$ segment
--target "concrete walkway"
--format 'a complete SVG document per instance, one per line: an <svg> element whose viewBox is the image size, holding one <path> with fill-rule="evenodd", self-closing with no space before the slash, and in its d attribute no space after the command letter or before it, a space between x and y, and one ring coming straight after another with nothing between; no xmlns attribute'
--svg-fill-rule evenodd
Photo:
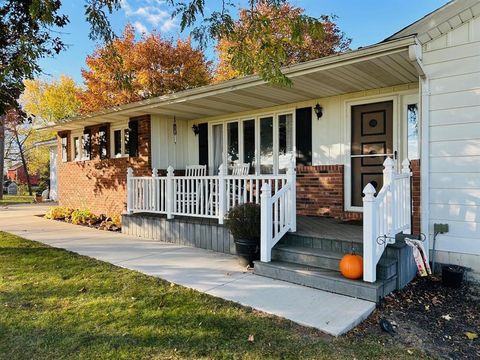
<svg viewBox="0 0 480 360"><path fill-rule="evenodd" d="M275 315L289 319L303 325L317 328L329 334L336 336L346 332L366 318L376 308L374 303L258 276L246 271L239 266L235 257L210 251L137 238L116 233L98 230L45 219L37 216L44 213L48 206L33 205L18 205L0 208L0 230L14 234L55 247L61 248L160 278Z"/></svg>

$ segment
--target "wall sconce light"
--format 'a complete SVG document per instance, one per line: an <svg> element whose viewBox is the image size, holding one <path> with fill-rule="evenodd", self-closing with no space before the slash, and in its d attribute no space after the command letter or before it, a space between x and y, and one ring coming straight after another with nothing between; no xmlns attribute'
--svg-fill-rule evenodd
<svg viewBox="0 0 480 360"><path fill-rule="evenodd" d="M317 103L314 108L314 111L317 117L317 121L318 120L323 116L323 108Z"/></svg>
<svg viewBox="0 0 480 360"><path fill-rule="evenodd" d="M195 125L192 125L192 130L195 136L197 136L198 135L200 130L198 125L197 124L193 124Z"/></svg>

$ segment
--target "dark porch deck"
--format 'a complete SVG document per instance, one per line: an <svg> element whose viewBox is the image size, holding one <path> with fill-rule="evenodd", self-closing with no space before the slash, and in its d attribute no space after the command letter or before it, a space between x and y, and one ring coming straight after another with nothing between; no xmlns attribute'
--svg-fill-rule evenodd
<svg viewBox="0 0 480 360"><path fill-rule="evenodd" d="M297 230L295 234L299 236L313 237L334 240L338 240L362 243L363 241L363 227L361 221L344 221L336 219L324 217L319 217L297 216Z"/></svg>

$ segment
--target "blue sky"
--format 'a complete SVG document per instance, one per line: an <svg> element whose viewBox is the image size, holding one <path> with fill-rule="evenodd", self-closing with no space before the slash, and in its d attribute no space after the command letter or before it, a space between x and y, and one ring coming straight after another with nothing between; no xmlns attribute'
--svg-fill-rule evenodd
<svg viewBox="0 0 480 360"><path fill-rule="evenodd" d="M342 30L352 39L352 49L376 43L409 24L448 2L447 0L290 0L291 4L304 8L307 14L314 16L319 16L323 14L334 14L338 16L337 22ZM73 77L77 82L82 83L81 68L85 66L85 57L95 49L96 44L88 38L89 26L84 19L84 0L64 0L62 10L70 19L70 24L61 30L61 36L65 43L69 45L68 49L54 58L42 59L41 64L44 73L42 77L49 79L57 77L62 73ZM122 0L122 8L110 16L110 20L116 33L120 33L127 22L132 23L139 34L144 31L149 32L156 29L168 37L188 36L188 32L181 34L177 19L171 19L170 15L171 11L162 0ZM214 0L207 0L207 4L211 9L218 2ZM210 48L206 53L210 59L214 60L214 53ZM233 0L241 4L243 0Z"/></svg>

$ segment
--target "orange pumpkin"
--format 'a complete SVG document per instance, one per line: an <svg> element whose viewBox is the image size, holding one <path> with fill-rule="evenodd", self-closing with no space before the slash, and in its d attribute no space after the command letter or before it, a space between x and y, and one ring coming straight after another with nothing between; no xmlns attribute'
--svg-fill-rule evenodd
<svg viewBox="0 0 480 360"><path fill-rule="evenodd" d="M360 255L350 254L345 254L342 258L339 264L340 271L343 276L349 279L360 279L363 274L363 259Z"/></svg>

